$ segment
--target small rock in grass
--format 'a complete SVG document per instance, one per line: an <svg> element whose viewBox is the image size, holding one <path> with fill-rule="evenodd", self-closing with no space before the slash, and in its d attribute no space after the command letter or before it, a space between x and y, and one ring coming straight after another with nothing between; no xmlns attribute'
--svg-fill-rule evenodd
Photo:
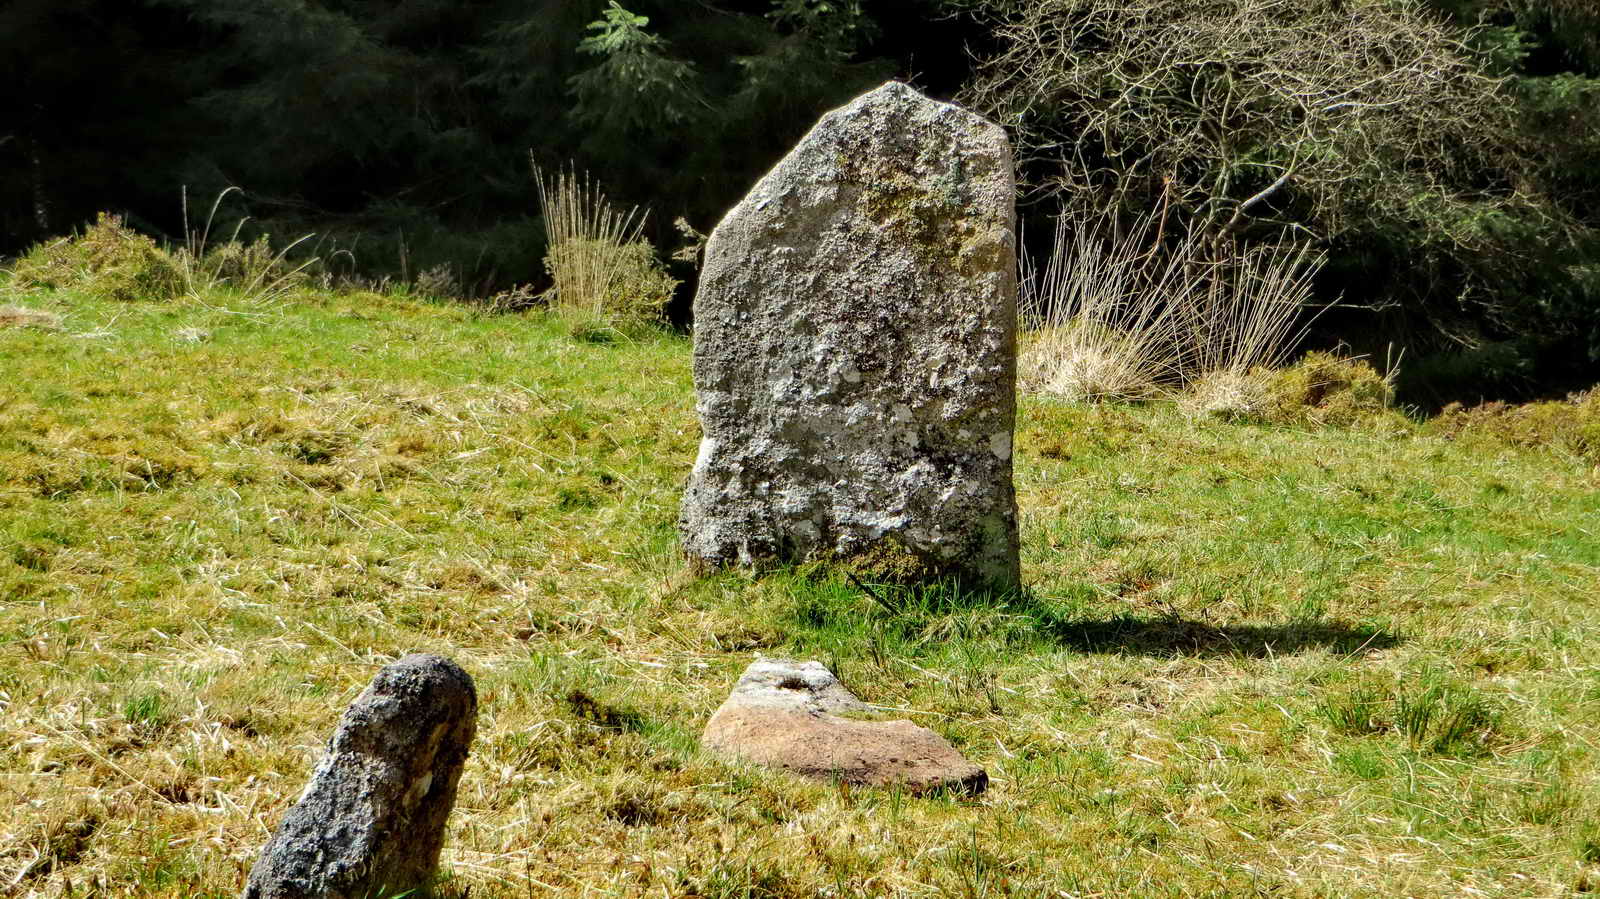
<svg viewBox="0 0 1600 899"><path fill-rule="evenodd" d="M966 760L944 737L906 720L864 720L847 716L875 713L875 709L856 698L819 662L761 658L747 668L729 697L708 721L701 744L709 750L812 778L875 786L900 786L913 794L942 789L974 795L983 791L989 782L985 771Z"/></svg>
<svg viewBox="0 0 1600 899"><path fill-rule="evenodd" d="M473 679L450 659L415 653L385 667L345 713L302 797L288 812L253 867L244 899L365 899L370 896L398 894L426 886L434 875L458 781L475 732L477 701Z"/></svg>

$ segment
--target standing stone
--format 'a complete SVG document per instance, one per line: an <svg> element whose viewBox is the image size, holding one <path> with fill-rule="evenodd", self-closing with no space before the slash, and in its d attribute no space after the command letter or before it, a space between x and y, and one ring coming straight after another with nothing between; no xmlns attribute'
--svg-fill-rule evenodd
<svg viewBox="0 0 1600 899"><path fill-rule="evenodd" d="M929 99L893 81L828 114L721 222L710 237L695 306L694 372L703 437L679 522L688 556L705 565L750 564L763 559L832 559L900 581L949 577L1010 588L1020 582L1012 452L1015 405L1016 306L1014 178L1009 144L1002 128L958 107Z"/></svg>
<svg viewBox="0 0 1600 899"><path fill-rule="evenodd" d="M302 797L287 813L254 866L244 895L245 899L365 899L370 896L392 895L426 886L434 875L462 769L475 733L477 702L473 679L448 658L413 653L384 668L345 713Z"/></svg>
<svg viewBox="0 0 1600 899"><path fill-rule="evenodd" d="M860 720L876 710L854 697L822 663L763 658L751 664L705 727L701 744L709 750L808 777L877 786L898 786L915 795L939 788L967 794L981 793L989 783L986 772L968 761L943 737L908 720Z"/></svg>

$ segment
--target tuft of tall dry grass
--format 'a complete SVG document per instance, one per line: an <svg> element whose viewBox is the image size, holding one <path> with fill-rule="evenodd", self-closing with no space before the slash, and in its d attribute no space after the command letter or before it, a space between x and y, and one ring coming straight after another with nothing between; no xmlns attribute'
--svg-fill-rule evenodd
<svg viewBox="0 0 1600 899"><path fill-rule="evenodd" d="M1020 362L1024 387L1077 400L1138 399L1157 393L1159 386L1181 378L1185 369L1184 334L1195 288L1185 277L1184 260L1195 252L1197 241L1190 234L1174 252L1158 259L1151 244L1156 220L1143 216L1124 232L1118 232L1110 221L1062 217L1057 220L1052 249L1045 270L1024 272L1024 314L1036 327Z"/></svg>
<svg viewBox="0 0 1600 899"><path fill-rule="evenodd" d="M275 251L268 236L263 234L248 245L239 238L248 217L239 219L227 241L211 244L211 232L218 209L229 195L241 192L238 187L227 187L215 197L202 229L190 228L187 189L182 190L182 201L185 239L183 245L170 253L190 299L200 300L219 289L229 289L238 293L251 305L264 306L279 303L293 290L304 285L308 273L320 260L313 256L297 263L289 259L290 253L314 236L308 233Z"/></svg>
<svg viewBox="0 0 1600 899"><path fill-rule="evenodd" d="M554 283L545 296L551 309L575 320L581 328L621 328L656 320L677 285L655 257L654 250L641 234L649 213L636 206L625 210L613 206L597 182L574 171L560 171L550 180L535 164L534 175L547 237L546 268Z"/></svg>
<svg viewBox="0 0 1600 899"><path fill-rule="evenodd" d="M1084 401L1141 399L1223 374L1242 376L1251 369L1281 367L1309 326L1305 312L1313 308L1312 281L1325 258L1304 247L1284 242L1224 256L1192 226L1180 226L1169 236L1165 217L1143 215L1122 231L1113 218L1059 217L1051 253L1042 274L1025 262L1023 312L1035 327L1020 361L1024 388Z"/></svg>
<svg viewBox="0 0 1600 899"><path fill-rule="evenodd" d="M1312 251L1308 246L1282 243L1262 246L1200 266L1199 283L1204 293L1193 306L1189 330L1192 355L1185 373L1190 379L1222 372L1242 373L1254 368L1282 368L1319 312L1313 300L1313 279L1326 260L1325 254Z"/></svg>

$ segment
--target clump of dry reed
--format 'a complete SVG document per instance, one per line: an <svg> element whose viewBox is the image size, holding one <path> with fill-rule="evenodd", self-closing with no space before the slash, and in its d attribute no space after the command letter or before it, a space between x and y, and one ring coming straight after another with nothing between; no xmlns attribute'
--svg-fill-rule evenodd
<svg viewBox="0 0 1600 899"><path fill-rule="evenodd" d="M626 210L613 206L599 185L586 174L581 177L574 171L560 171L551 180L535 165L534 174L547 236L546 268L554 283L544 297L552 310L574 320L577 329L630 327L656 320L678 283L669 275L642 234L649 212L636 206Z"/></svg>
<svg viewBox="0 0 1600 899"><path fill-rule="evenodd" d="M1150 245L1154 220L1145 216L1121 233L1108 220L1092 221L1064 217L1057 220L1052 250L1043 273L1028 271L1024 277L1024 312L1035 328L1021 361L1021 377L1026 388L1079 400L1136 399L1150 396L1161 385L1181 377L1185 362L1184 334L1195 286L1185 278L1183 260L1192 252L1193 239L1159 259Z"/></svg>
<svg viewBox="0 0 1600 899"><path fill-rule="evenodd" d="M1042 273L1024 263L1022 311L1033 327L1020 363L1023 388L1085 401L1142 399L1227 373L1240 378L1253 369L1281 367L1305 333L1305 312L1312 307L1312 281L1324 257L1292 244L1273 244L1235 254L1223 254L1193 226L1179 226L1168 236L1166 219L1147 214L1123 229L1111 218L1062 217L1058 219L1051 253Z"/></svg>
<svg viewBox="0 0 1600 899"><path fill-rule="evenodd" d="M297 262L289 258L291 253L315 235L307 234L274 251L268 235L262 234L248 244L241 239L241 232L249 218L243 216L236 222L228 239L220 244L211 244L212 228L220 206L229 195L243 192L237 187L229 187L218 193L212 204L202 228L190 228L187 189L181 191L185 239L183 245L170 253L189 298L200 300L221 289L235 292L250 305L261 306L277 304L308 281L307 273L321 261L313 256Z"/></svg>

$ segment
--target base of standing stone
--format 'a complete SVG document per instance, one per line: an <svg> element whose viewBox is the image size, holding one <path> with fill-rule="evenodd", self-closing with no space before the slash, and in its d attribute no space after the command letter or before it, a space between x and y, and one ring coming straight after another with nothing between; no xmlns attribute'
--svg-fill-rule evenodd
<svg viewBox="0 0 1600 899"><path fill-rule="evenodd" d="M898 547L881 543L867 550L851 555L823 553L804 558L783 558L775 554L738 561L710 561L692 554L685 555L690 572L697 576L708 576L730 568L739 568L760 573L798 564L809 570L814 566L868 583L910 587L925 587L948 584L962 590L993 590L1001 592L1016 590L1015 585L996 581L985 573L966 570L942 559L922 557Z"/></svg>

